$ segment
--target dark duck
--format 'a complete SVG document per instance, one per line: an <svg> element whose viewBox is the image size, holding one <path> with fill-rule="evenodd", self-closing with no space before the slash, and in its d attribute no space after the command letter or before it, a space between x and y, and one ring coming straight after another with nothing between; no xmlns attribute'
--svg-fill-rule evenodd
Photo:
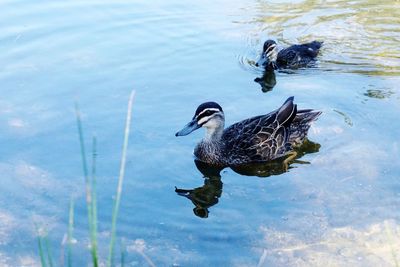
<svg viewBox="0 0 400 267"><path fill-rule="evenodd" d="M297 110L297 105L293 104L294 98L290 97L285 101L281 107L267 114L253 117L236 123L225 129L224 128L225 119L223 110L220 105L214 102L207 102L202 104L198 107L192 120L180 131L176 133L176 136L184 136L202 127L206 128L206 134L202 141L195 147L194 154L198 160L209 164L221 166L233 166L255 162L266 162L280 158L286 157L286 163L296 157L296 152L292 149L301 145L307 137L307 133L312 122L318 118L321 112L309 109Z"/></svg>
<svg viewBox="0 0 400 267"><path fill-rule="evenodd" d="M294 69L298 68L307 67L313 64L318 54L323 42L315 41L308 43L292 45L279 51L278 50L276 42L273 40L267 40L263 46L263 51L260 58L256 64L256 66L263 66L267 69Z"/></svg>

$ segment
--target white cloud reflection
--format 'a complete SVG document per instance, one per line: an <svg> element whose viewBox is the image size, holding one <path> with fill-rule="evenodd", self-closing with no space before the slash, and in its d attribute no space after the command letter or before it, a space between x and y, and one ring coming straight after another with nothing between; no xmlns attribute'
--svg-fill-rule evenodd
<svg viewBox="0 0 400 267"><path fill-rule="evenodd" d="M383 222L372 224L364 228L358 229L351 226L332 228L327 230L321 237L320 241L309 242L300 238L294 234L287 232L279 231L262 226L260 230L264 235L263 239L264 247L261 252L265 254L260 266L372 266L395 266L399 263L400 239L400 225L393 220L384 220Z"/></svg>
<svg viewBox="0 0 400 267"><path fill-rule="evenodd" d="M73 191L71 184L62 183L48 171L27 161L20 160L15 162L0 162L0 177L2 184L0 191L0 266L40 266L36 244L37 229L35 229L35 223L39 229L47 232L58 231L64 227L65 222L61 221L60 213L64 213L67 208L69 194ZM31 250L26 251L26 246L32 246Z"/></svg>

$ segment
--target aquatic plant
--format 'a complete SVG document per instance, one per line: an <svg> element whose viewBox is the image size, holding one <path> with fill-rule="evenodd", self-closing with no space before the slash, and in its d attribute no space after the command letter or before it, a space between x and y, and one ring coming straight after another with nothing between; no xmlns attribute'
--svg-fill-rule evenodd
<svg viewBox="0 0 400 267"><path fill-rule="evenodd" d="M82 159L82 167L85 181L86 201L89 232L90 252L93 266L99 266L99 262L97 236L97 208L96 185L96 168L97 146L97 139L93 135L92 144L92 152L91 173L89 176L88 164L87 164L82 123L79 107L76 102L75 107L76 118L80 145L80 152ZM132 91L129 98L125 127L124 136L118 182L115 200L113 204L112 221L109 249L107 264L110 267L114 265L114 249L116 237L117 220L125 172L126 160L129 137L133 100L136 92ZM37 228L38 234L38 242L39 254L42 267L53 266L53 262L47 237L47 234L40 233L39 228ZM67 261L68 267L72 267L72 247L73 239L74 217L74 201L71 199L69 210L69 215L67 239ZM124 266L125 251L121 248L121 266ZM64 265L64 260L62 260L60 265Z"/></svg>
<svg viewBox="0 0 400 267"><path fill-rule="evenodd" d="M109 253L108 261L107 266L113 266L113 261L114 249L116 234L116 224L119 208L123 182L125 171L126 160L126 156L129 138L130 125L131 119L131 113L134 95L134 92L131 93L128 104L128 109L125 128L124 141L122 151L121 162L118 183L116 197L113 208L112 221L111 237Z"/></svg>

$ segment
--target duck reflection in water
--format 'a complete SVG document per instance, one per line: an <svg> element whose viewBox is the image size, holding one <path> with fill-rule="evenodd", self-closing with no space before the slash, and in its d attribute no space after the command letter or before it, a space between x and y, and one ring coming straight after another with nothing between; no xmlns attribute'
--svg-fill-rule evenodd
<svg viewBox="0 0 400 267"><path fill-rule="evenodd" d="M261 85L262 92L266 93L267 92L272 91L277 82L276 81L276 77L274 69L272 66L269 66L264 69L262 77L258 77L253 80Z"/></svg>
<svg viewBox="0 0 400 267"><path fill-rule="evenodd" d="M220 171L224 168L220 167L216 167L203 162L196 159L194 162L199 171L204 175L204 185L193 189L180 189L175 186L175 191L178 195L183 196L191 200L194 205L193 211L196 216L203 218L207 218L209 213L208 208L218 203L218 200L222 193L222 189L223 185L221 178Z"/></svg>
<svg viewBox="0 0 400 267"><path fill-rule="evenodd" d="M222 194L223 184L220 173L225 168L212 165L195 159L195 164L198 169L204 176L204 184L199 187L191 189L183 189L175 187L175 191L178 195L183 196L190 200L194 205L193 211L195 215L201 218L207 218L209 214L209 208L217 204ZM301 146L296 149L297 154L295 158L289 162L289 166L286 165L285 158L263 163L257 163L245 164L229 167L234 171L239 174L247 176L270 177L269 176L282 174L293 168L297 167L292 164L310 164L310 162L300 160L301 157L307 154L318 152L320 148L320 144L307 140Z"/></svg>

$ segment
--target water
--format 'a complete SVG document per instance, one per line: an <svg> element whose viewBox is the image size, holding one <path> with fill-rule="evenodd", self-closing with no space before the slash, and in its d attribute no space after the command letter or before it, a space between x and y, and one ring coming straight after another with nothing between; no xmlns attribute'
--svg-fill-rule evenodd
<svg viewBox="0 0 400 267"><path fill-rule="evenodd" d="M76 205L74 264L81 267L88 261L84 189L73 104L77 99L82 109L87 147L94 133L98 139L98 189L100 252L105 260L110 227L112 198L115 194L128 95L133 88L137 93L133 112L132 131L117 234L127 247L126 266L142 266L147 264L140 250L158 266L256 266L318 266L324 264L339 266L393 266L400 261L400 217L399 146L400 126L398 122L400 70L400 5L398 1L385 1L378 4L373 1L271 1L204 1L197 3L183 3L179 1L114 1L110 2L84 1L75 2L47 1L35 2L2 0L1 6L0 58L0 141L1 145L0 168L0 266L36 266L40 264L37 249L35 224L48 232L52 251L58 261L63 237L67 230L69 198L74 197ZM263 177L242 175L230 169L223 169L220 178L205 180L193 161L192 150L204 133L200 131L178 139L173 135L191 118L197 106L207 100L217 101L224 109L228 125L251 116L270 112L292 94L300 108L322 109L323 114L310 131L309 138L315 143L288 172L264 170ZM254 79L264 74L253 65L266 38L276 39L281 46L316 39L325 41L317 66L311 69L276 73L274 86L261 87ZM200 210L201 218L193 213L194 204L189 200L175 193L175 186L182 189L197 188L209 198L207 212Z"/></svg>

